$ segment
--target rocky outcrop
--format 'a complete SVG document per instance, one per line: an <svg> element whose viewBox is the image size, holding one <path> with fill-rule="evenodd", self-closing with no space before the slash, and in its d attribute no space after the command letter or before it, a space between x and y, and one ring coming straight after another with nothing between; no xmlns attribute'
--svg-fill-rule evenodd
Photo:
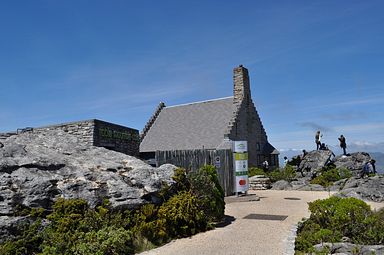
<svg viewBox="0 0 384 255"><path fill-rule="evenodd" d="M304 176L308 176L310 177L316 175L316 173L329 163L331 162L333 154L333 152L329 150L314 150L316 151L311 151L304 157L303 158L300 164L298 170L303 173L301 174Z"/></svg>
<svg viewBox="0 0 384 255"><path fill-rule="evenodd" d="M374 254L378 255L380 254L384 254L384 245L360 245L349 243L323 243L321 244L315 245L314 247L316 251L321 252L325 250L329 250L328 254L354 254L369 255Z"/></svg>
<svg viewBox="0 0 384 255"><path fill-rule="evenodd" d="M354 197L359 199L377 202L384 202L384 176L371 176L373 177L361 178L357 177L353 177L349 179L344 182L340 182L334 185L340 185L339 192L336 196L345 197Z"/></svg>
<svg viewBox="0 0 384 255"><path fill-rule="evenodd" d="M17 227L20 223L28 223L29 219L25 217L16 217L20 208L34 208L41 207L49 211L55 200L59 198L81 198L86 200L92 208L102 203L104 199L108 199L112 209L134 208L149 202L159 202L158 193L164 184L172 185L175 166L168 164L155 168L132 156L98 147L81 145L75 136L70 135L62 131L48 131L43 133L27 132L1 139L4 146L0 149L0 242L10 238L15 235Z"/></svg>
<svg viewBox="0 0 384 255"><path fill-rule="evenodd" d="M171 165L164 165L159 168L153 168L142 161L130 156L98 147L78 145L77 138L60 131L53 131L39 134L33 133L24 133L10 137L2 141L4 147L0 149L0 215L13 215L18 205L30 207L42 207L48 209L57 198L82 198L88 201L91 207L101 203L104 198L108 199L112 208L132 208L144 203L156 202L157 194L163 183L172 183L172 177L175 167Z"/></svg>
<svg viewBox="0 0 384 255"><path fill-rule="evenodd" d="M357 152L349 154L345 155L341 155L336 157L332 160L332 162L336 167L337 168L344 168L350 170L353 174L354 176L358 176L361 171L362 171L364 164L371 160L371 156L368 153L364 152Z"/></svg>
<svg viewBox="0 0 384 255"><path fill-rule="evenodd" d="M293 186L287 181L285 180L279 180L272 184L272 189L275 190L291 190Z"/></svg>

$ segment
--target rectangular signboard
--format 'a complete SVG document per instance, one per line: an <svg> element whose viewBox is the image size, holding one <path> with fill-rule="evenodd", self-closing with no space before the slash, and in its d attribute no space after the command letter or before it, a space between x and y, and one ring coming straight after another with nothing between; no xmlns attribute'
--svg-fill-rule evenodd
<svg viewBox="0 0 384 255"><path fill-rule="evenodd" d="M247 141L234 141L233 144L233 156L234 160L235 184L235 191L238 192L247 192L249 188L248 173L248 158L247 145Z"/></svg>
<svg viewBox="0 0 384 255"><path fill-rule="evenodd" d="M234 141L234 152L238 152L242 153L247 152L247 141Z"/></svg>

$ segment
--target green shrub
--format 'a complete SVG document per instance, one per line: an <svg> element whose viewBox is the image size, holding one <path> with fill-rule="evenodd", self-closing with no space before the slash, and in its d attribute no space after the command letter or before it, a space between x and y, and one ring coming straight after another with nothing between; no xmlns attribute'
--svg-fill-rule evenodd
<svg viewBox="0 0 384 255"><path fill-rule="evenodd" d="M341 168L343 169L337 169L334 165L330 165L330 166L325 167L320 171L320 175L314 178L310 183L313 184L318 184L327 187L331 186L335 182L342 179L349 178L352 176L351 172L347 169Z"/></svg>
<svg viewBox="0 0 384 255"><path fill-rule="evenodd" d="M250 167L248 170L248 176L251 177L257 175L266 175L266 174L263 169L256 167Z"/></svg>
<svg viewBox="0 0 384 255"><path fill-rule="evenodd" d="M133 221L134 225L132 228L132 232L135 233L136 242L138 246L148 246L148 243L151 243L153 246L162 244L166 242L170 239L166 231L165 224L164 220L159 219L158 212L158 207L152 204L149 204L142 206L140 210L136 211L134 215ZM144 247L142 247L137 250L140 251L144 250ZM143 243L139 240L142 239Z"/></svg>
<svg viewBox="0 0 384 255"><path fill-rule="evenodd" d="M294 168L290 165L286 164L285 168L272 171L273 172L267 173L267 175L273 183L274 182L281 180L291 181L295 178L296 174L296 172Z"/></svg>
<svg viewBox="0 0 384 255"><path fill-rule="evenodd" d="M33 254L36 252L40 252L41 250L39 246L43 239L39 230L41 226L41 220L38 220L32 224L19 226L19 232L22 234L17 239L4 242L0 247L0 255L16 255Z"/></svg>
<svg viewBox="0 0 384 255"><path fill-rule="evenodd" d="M209 165L203 167L196 172L192 172L187 176L190 182L191 192L198 200L198 206L204 213L207 218L208 222L218 221L222 219L224 215L225 206L224 197L224 191L219 183L217 173L215 167Z"/></svg>
<svg viewBox="0 0 384 255"><path fill-rule="evenodd" d="M311 213L310 218L299 224L297 237L295 243L295 249L304 252L313 252L313 246L319 243L326 242L340 242L342 237L348 237L354 244L382 244L384 239L384 210L377 212L372 212L369 206L363 201L353 198L344 198L333 197L323 200L319 200L309 203L309 209Z"/></svg>
<svg viewBox="0 0 384 255"><path fill-rule="evenodd" d="M182 191L160 206L158 213L159 220L165 220L165 224L167 232L171 237L184 237L192 235L201 231L207 230L208 223L204 213L199 207L197 198L190 193L185 191Z"/></svg>
<svg viewBox="0 0 384 255"><path fill-rule="evenodd" d="M99 230L95 230L85 233L81 238L81 239L74 243L70 250L71 254L86 255L115 255L132 254L134 253L131 235L131 232L121 227L111 226L107 226Z"/></svg>
<svg viewBox="0 0 384 255"><path fill-rule="evenodd" d="M176 182L175 187L177 192L180 191L185 191L190 189L190 183L188 178L187 177L186 170L182 168L177 168L175 171L173 177L172 175L172 179Z"/></svg>

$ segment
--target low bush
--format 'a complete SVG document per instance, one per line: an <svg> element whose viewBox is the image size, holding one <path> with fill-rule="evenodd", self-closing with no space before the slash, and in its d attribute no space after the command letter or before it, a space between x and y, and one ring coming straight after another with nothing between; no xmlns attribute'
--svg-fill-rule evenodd
<svg viewBox="0 0 384 255"><path fill-rule="evenodd" d="M327 187L331 186L335 182L342 179L349 178L353 175L352 174L348 169L341 168L343 169L337 169L334 165L330 165L330 166L325 167L321 170L319 175L309 182L312 184L318 184Z"/></svg>
<svg viewBox="0 0 384 255"><path fill-rule="evenodd" d="M203 167L196 172L189 173L188 178L190 181L191 192L198 200L199 208L203 210L208 222L212 222L221 220L224 215L225 206L224 197L224 191L220 185L215 166L208 165Z"/></svg>
<svg viewBox="0 0 384 255"><path fill-rule="evenodd" d="M164 225L166 229L166 233L172 237L184 237L192 235L207 229L207 224L208 222L205 216L204 211L199 208L197 198L190 193L185 191L181 191L176 195L160 206L158 213L158 220L165 224Z"/></svg>
<svg viewBox="0 0 384 255"><path fill-rule="evenodd" d="M365 202L354 198L344 198L332 197L324 200L319 200L309 203L309 209L311 213L310 218L299 224L297 237L295 243L295 250L303 252L313 252L313 246L320 243L327 242L341 242L342 237L348 237L354 244L383 244L384 238L384 209L378 212L373 212Z"/></svg>
<svg viewBox="0 0 384 255"><path fill-rule="evenodd" d="M257 175L266 175L266 174L263 169L255 167L250 167L248 170L248 176L251 177Z"/></svg>
<svg viewBox="0 0 384 255"><path fill-rule="evenodd" d="M272 172L267 173L267 175L273 183L274 182L281 180L291 181L295 178L296 174L296 172L293 166L287 164L285 167L285 168L272 171Z"/></svg>

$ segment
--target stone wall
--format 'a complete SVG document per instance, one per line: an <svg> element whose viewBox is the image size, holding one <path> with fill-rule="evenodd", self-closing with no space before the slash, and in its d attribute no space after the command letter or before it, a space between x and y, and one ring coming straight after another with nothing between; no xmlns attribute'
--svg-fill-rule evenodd
<svg viewBox="0 0 384 255"><path fill-rule="evenodd" d="M41 127L35 128L33 128L33 132L43 133L47 130L61 130L66 132L69 134L76 135L81 143L85 144L86 145L94 145L93 137L94 129L94 121L96 120L91 119L93 120L89 120L74 122L64 123L60 124Z"/></svg>
<svg viewBox="0 0 384 255"><path fill-rule="evenodd" d="M57 129L62 130L72 135L76 135L81 143L91 146L92 145L102 147L134 156L138 156L139 152L139 134L138 130L95 119L87 120L60 124L56 125L34 128L32 132L43 132L47 130L53 130Z"/></svg>

